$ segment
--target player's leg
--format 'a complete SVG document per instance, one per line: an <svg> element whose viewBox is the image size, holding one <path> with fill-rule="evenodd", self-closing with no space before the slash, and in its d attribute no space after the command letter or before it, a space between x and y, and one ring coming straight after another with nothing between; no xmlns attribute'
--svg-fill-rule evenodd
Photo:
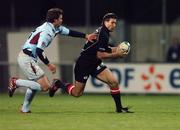
<svg viewBox="0 0 180 130"><path fill-rule="evenodd" d="M41 91L39 90L46 91L48 90L50 85L50 81L48 80L47 76L43 76L36 81L27 80L21 79L16 79L16 81L14 82L16 85L16 87L26 87L31 89L34 90Z"/></svg>
<svg viewBox="0 0 180 130"><path fill-rule="evenodd" d="M119 85L118 81L112 73L108 68L106 68L95 77L109 85L111 94L112 98L113 97L116 107L116 112L129 112L128 109L129 108L123 108L121 101L121 96L120 92Z"/></svg>
<svg viewBox="0 0 180 130"><path fill-rule="evenodd" d="M74 85L69 83L64 83L59 80L55 79L54 82L51 87L49 91L49 96L52 97L53 97L55 93L58 89L59 88L63 89L65 91L71 95L75 97L78 97L82 95L85 87L86 82L89 76L89 70L87 69L91 68L86 66L90 64L83 64L83 62L79 59L78 59L75 66L74 71L75 77L75 81Z"/></svg>
<svg viewBox="0 0 180 130"><path fill-rule="evenodd" d="M37 80L37 84L38 82L41 86L42 91L48 91L50 86L50 82L47 76L43 75L45 76L43 76Z"/></svg>
<svg viewBox="0 0 180 130"><path fill-rule="evenodd" d="M11 87L9 87L8 91L9 89L9 96L12 97L15 90L15 88L18 88L15 86L23 86L27 87L27 88L24 100L22 107L20 111L23 113L28 113L30 112L29 108L30 104L33 99L34 95L35 97L36 92L41 90L41 88L40 84L37 83L37 82L26 80L12 78L11 81L12 86L13 84L13 89L11 85Z"/></svg>
<svg viewBox="0 0 180 130"><path fill-rule="evenodd" d="M41 85L39 83L35 82L35 80L43 76L44 74L44 73L41 68L37 65L33 59L33 58L30 57L26 55L22 52L20 52L18 58L18 63L21 69L29 80L25 80L16 78L14 77L10 78L9 82L8 93L9 91L9 96L12 97L14 92L16 88L20 87L24 87L31 88L33 90L35 90L40 91L41 89Z"/></svg>
<svg viewBox="0 0 180 130"><path fill-rule="evenodd" d="M49 86L47 85L50 85L49 81L46 76L43 76L43 77L37 80L37 82L33 81L25 80L22 82L21 82L21 85L23 85L27 87L27 88L23 104L21 110L22 113L28 113L30 112L30 108L29 108L32 101L36 93L41 90L44 91L48 90ZM35 84L33 85L37 84L38 87L39 85L39 89L33 89L36 87L32 85ZM26 83L26 85L24 84L22 84L22 83Z"/></svg>
<svg viewBox="0 0 180 130"><path fill-rule="evenodd" d="M24 102L20 111L23 113L31 113L30 108L29 108L32 101L37 91L38 90L33 90L29 88L26 90L24 101Z"/></svg>
<svg viewBox="0 0 180 130"><path fill-rule="evenodd" d="M85 86L85 83L80 82L76 81L75 82L74 84L69 83L65 83L57 79L55 79L54 82L51 87L49 91L49 96L52 97L53 97L56 91L60 88L64 91L73 96L76 97L82 96Z"/></svg>
<svg viewBox="0 0 180 130"><path fill-rule="evenodd" d="M32 58L26 55L21 52L20 53L18 57L18 62L21 69L22 69L26 76L29 80L27 80L15 78L14 77L10 79L9 88L8 87L9 92L9 96L12 97L14 92L17 87L25 87L29 88L33 90L42 91L40 90L47 91L50 85L50 83L48 79L44 74L44 72Z"/></svg>
<svg viewBox="0 0 180 130"><path fill-rule="evenodd" d="M43 71L32 58L26 55L21 52L18 57L18 62L20 67L23 71L29 80L25 80L21 79L13 78L12 79L10 82L11 86L9 86L9 88L14 87L12 88L22 87L26 87L30 89L27 89L23 105L21 111L22 112L28 112L29 106L32 100L35 95L36 91L42 91L40 90L47 91L50 85L48 78L45 76ZM15 91L10 91L14 89L9 89L9 95L12 96L14 92Z"/></svg>
<svg viewBox="0 0 180 130"><path fill-rule="evenodd" d="M88 79L90 73L93 67L94 66L90 64L91 62L89 63L81 57L76 61L76 63L74 69L75 81L74 86L70 84L68 85L67 85L66 89L68 93L75 97L77 97L82 96L85 88L86 83Z"/></svg>
<svg viewBox="0 0 180 130"><path fill-rule="evenodd" d="M79 97L83 95L84 90L85 86L85 83L79 82L77 81L76 80L74 85L70 84L67 84L66 87L66 92L71 95L75 97Z"/></svg>
<svg viewBox="0 0 180 130"><path fill-rule="evenodd" d="M10 79L9 88L9 96L12 97L14 92L16 88L21 87L25 87L29 88L33 90L39 91L43 90L41 91L47 91L49 89L50 83L47 77L46 76L42 76L41 78L36 81L28 80L20 79L13 77Z"/></svg>

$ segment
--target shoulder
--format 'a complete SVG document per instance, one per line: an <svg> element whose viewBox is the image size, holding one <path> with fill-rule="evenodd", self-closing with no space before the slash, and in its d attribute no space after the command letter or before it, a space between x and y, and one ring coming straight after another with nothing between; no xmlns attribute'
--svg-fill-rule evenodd
<svg viewBox="0 0 180 130"><path fill-rule="evenodd" d="M61 31L68 30L70 29L66 27L61 25L62 26L59 26L58 30Z"/></svg>
<svg viewBox="0 0 180 130"><path fill-rule="evenodd" d="M43 24L36 28L36 30L42 31L46 31L50 30L50 27L45 23L43 23Z"/></svg>
<svg viewBox="0 0 180 130"><path fill-rule="evenodd" d="M100 33L98 32L102 31L102 26L98 27L95 31L95 33Z"/></svg>
<svg viewBox="0 0 180 130"><path fill-rule="evenodd" d="M41 31L43 32L41 33L46 35L49 34L54 34L55 32L55 30L49 25L48 24L46 21L42 26Z"/></svg>
<svg viewBox="0 0 180 130"><path fill-rule="evenodd" d="M109 36L109 34L103 26L98 28L98 33L100 36L101 37L108 38Z"/></svg>
<svg viewBox="0 0 180 130"><path fill-rule="evenodd" d="M102 26L98 28L99 33L104 34L108 34L108 33L105 28L105 27Z"/></svg>
<svg viewBox="0 0 180 130"><path fill-rule="evenodd" d="M56 32L61 34L68 35L70 31L70 29L66 27L61 25L61 26L58 27L56 31Z"/></svg>

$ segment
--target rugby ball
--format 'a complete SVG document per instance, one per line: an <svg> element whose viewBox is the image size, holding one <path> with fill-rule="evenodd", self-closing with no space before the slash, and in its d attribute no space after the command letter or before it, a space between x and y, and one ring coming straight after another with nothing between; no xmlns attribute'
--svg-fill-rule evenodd
<svg viewBox="0 0 180 130"><path fill-rule="evenodd" d="M118 46L118 51L120 51L123 52L121 51L128 53L130 52L130 43L128 41L125 41L121 42Z"/></svg>

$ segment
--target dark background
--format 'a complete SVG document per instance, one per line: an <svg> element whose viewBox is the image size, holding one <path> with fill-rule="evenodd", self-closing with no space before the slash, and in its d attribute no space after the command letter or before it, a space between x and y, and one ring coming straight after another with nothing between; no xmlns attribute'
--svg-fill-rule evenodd
<svg viewBox="0 0 180 130"><path fill-rule="evenodd" d="M14 3L14 23L15 27L28 26L34 26L43 22L47 10L52 7L58 7L64 9L64 23L68 25L85 25L85 21L86 13L85 8L86 8L85 4L86 0L7 0L1 1L0 8L0 27L7 27L11 25L11 19L12 21L11 12L11 8ZM162 0L89 0L90 4L90 18L89 25L96 25L100 22L103 15L108 12L113 12L117 14L119 18L124 19L126 23L133 24L158 24L162 23ZM166 9L166 20L167 24L172 24L180 15L180 0L166 0L167 4Z"/></svg>
<svg viewBox="0 0 180 130"><path fill-rule="evenodd" d="M0 72L1 70L0 79L4 82L0 82L0 92L6 92L7 90L9 73L8 72L9 69L7 65L8 59L7 32L14 29L15 30L21 27L28 27L39 26L43 22L44 22L47 10L53 7L63 8L64 12L64 24L67 26L95 26L100 24L101 20L105 13L109 12L113 12L117 14L119 18L124 20L127 25L133 24L162 24L163 30L165 33L165 24L172 24L177 21L180 14L180 0L1 0L0 5L0 65ZM127 36L131 33L128 31L128 26L127 26L125 32ZM164 1L166 1L166 10L162 11L164 6ZM163 12L165 17L162 17ZM163 34L164 38L166 38L164 33ZM90 4L86 4L87 1ZM87 13L88 11L89 8L89 13Z"/></svg>

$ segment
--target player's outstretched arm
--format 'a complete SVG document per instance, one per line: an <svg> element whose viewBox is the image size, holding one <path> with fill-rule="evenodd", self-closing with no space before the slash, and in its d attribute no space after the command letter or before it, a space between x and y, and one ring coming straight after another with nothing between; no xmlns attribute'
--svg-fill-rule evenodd
<svg viewBox="0 0 180 130"><path fill-rule="evenodd" d="M123 51L118 51L120 50L117 51L118 48L117 47L113 47L112 50L112 52L111 53L98 51L97 54L97 58L101 59L105 59L116 58L120 57L120 58L124 57L128 55L129 54Z"/></svg>
<svg viewBox="0 0 180 130"><path fill-rule="evenodd" d="M76 37L84 38L91 42L94 42L92 41L97 39L97 35L93 33L89 34L87 34L80 32L72 30L69 31L69 36Z"/></svg>

